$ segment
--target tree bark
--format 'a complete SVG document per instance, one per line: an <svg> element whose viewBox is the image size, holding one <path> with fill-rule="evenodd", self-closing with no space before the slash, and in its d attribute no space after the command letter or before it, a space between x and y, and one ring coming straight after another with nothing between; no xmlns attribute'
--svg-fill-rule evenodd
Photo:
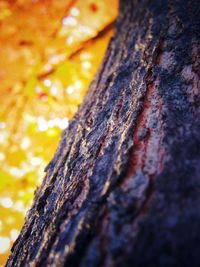
<svg viewBox="0 0 200 267"><path fill-rule="evenodd" d="M83 102L74 118L63 133L61 142L54 158L46 169L46 176L41 187L36 191L34 203L27 215L26 221L19 237L13 247L7 266L79 266L84 267L109 266L199 266L200 232L200 82L200 5L198 0L131 0L121 0L119 15L116 25L116 32L109 45L104 61Z"/></svg>

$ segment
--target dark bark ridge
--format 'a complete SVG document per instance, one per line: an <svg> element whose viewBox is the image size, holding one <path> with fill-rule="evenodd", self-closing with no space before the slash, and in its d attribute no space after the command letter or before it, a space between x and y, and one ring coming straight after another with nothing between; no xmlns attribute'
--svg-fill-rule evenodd
<svg viewBox="0 0 200 267"><path fill-rule="evenodd" d="M199 266L200 234L200 112L200 89L199 85L200 69L200 8L199 1L180 0L174 1L122 0L120 6L120 11L116 26L116 33L110 43L103 63L74 119L63 133L61 142L54 158L46 169L47 173L42 185L36 192L33 206L27 215L25 224L19 237L13 247L7 266L148 266Z"/></svg>

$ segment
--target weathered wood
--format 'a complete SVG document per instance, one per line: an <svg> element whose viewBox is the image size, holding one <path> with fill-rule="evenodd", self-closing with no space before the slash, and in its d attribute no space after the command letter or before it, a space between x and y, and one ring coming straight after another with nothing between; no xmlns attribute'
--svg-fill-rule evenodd
<svg viewBox="0 0 200 267"><path fill-rule="evenodd" d="M77 114L63 134L59 147L54 158L46 169L47 173L42 185L36 192L34 203L26 218L25 224L19 237L13 247L7 266L117 266L199 266L200 234L200 84L200 5L198 0L153 0L122 0L114 38L110 42L104 61L98 74L88 91L87 95Z"/></svg>

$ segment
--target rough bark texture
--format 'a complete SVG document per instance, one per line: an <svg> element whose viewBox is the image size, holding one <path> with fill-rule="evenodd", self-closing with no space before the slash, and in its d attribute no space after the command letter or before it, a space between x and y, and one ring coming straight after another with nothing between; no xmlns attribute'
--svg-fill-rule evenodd
<svg viewBox="0 0 200 267"><path fill-rule="evenodd" d="M119 266L199 266L200 234L200 86L200 4L198 0L131 0L122 0L114 38L110 42L103 64L96 78L89 88L87 95L77 114L63 134L61 142L54 158L47 168L47 174L41 187L37 190L34 203L26 218L25 224L19 237L13 247L7 266L72 266L76 267Z"/></svg>

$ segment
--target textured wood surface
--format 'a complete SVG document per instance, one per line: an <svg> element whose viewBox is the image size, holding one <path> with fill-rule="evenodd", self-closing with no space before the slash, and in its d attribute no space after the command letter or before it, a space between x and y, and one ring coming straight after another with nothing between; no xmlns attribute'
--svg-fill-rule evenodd
<svg viewBox="0 0 200 267"><path fill-rule="evenodd" d="M200 5L198 0L155 1L141 0L122 0L118 19L116 25L116 33L110 43L103 63L74 119L63 133L61 142L54 158L46 169L47 173L42 185L36 192L34 203L26 218L25 224L19 237L13 247L7 266L72 266L76 267L121 266L199 266L200 233L200 72Z"/></svg>

